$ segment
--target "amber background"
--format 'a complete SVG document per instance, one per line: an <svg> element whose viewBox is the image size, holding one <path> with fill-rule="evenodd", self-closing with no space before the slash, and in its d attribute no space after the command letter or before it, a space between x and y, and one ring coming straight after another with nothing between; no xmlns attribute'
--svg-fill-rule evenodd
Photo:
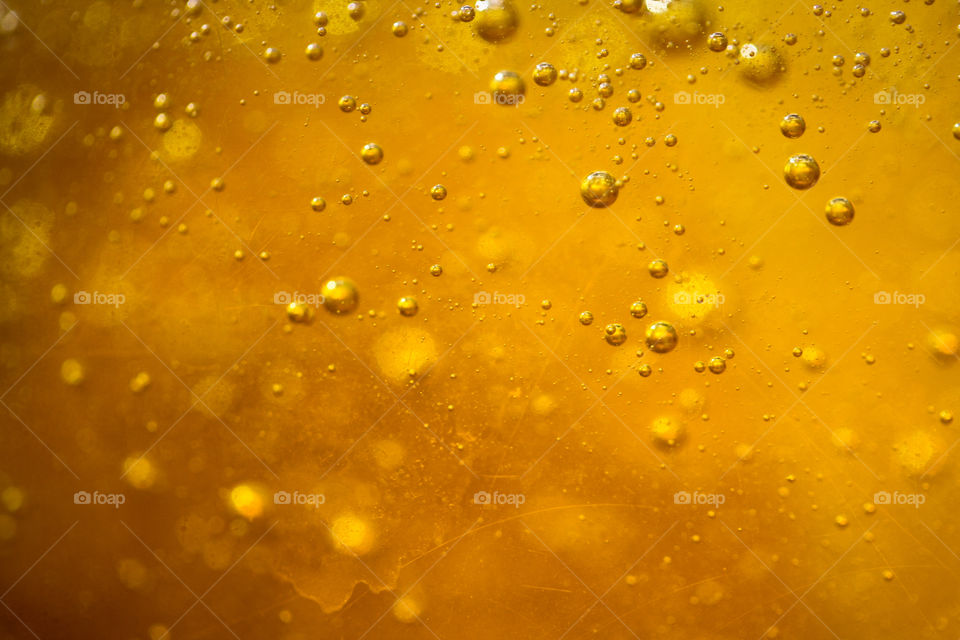
<svg viewBox="0 0 960 640"><path fill-rule="evenodd" d="M702 37L668 50L650 29L648 17L623 14L601 2L519 5L520 29L508 43L487 44L449 14L459 6L367 0L365 18L354 24L340 3L212 1L191 21L170 15L182 2L12 2L24 24L2 37L2 252L0 488L21 488L26 502L6 517L0 549L0 633L9 638L149 638L151 625L172 625L170 638L244 638L903 638L960 636L956 423L942 424L937 413L960 410L956 358L937 356L931 331L958 332L959 142L950 133L959 116L957 3L873 2L867 18L851 0L825 5L832 15L816 17L808 5L746 1L704 6L704 31L774 45L785 68L771 84L750 84L729 56L709 51ZM312 324L289 324L274 291L316 292L328 278L343 275L358 282L361 306L347 317L320 311ZM323 491L328 503L318 510L270 505L250 523L231 510L228 491L242 482L274 490ZM727 300L690 335L667 290L675 275L712 279ZM153 124L159 92L172 96L171 117L195 123L203 136L196 154L176 159ZM368 521L377 546L359 558L335 550L327 525L346 511ZM475 105L473 98L501 68L521 72L528 91L520 107ZM45 94L52 125L31 149L13 149L24 111L18 92ZM579 197L579 180L596 169L630 178L612 209L589 209ZM810 192L791 192L780 175L787 156L802 152L816 156L824 175ZM654 320L673 321L681 332L679 348L662 356L645 349L642 330ZM147 451L158 481L141 491L121 479L123 460ZM665 414L685 424L686 437L672 450L654 445L649 424ZM821 213L828 198L853 200L857 217L849 227L830 227ZM680 490L724 493L727 502L714 513L672 501ZM883 490L925 494L923 507L862 507ZM73 505L79 489L125 493L121 509ZM927 98L920 108L878 106L873 93L890 87ZM474 491L523 492L522 508L475 506ZM73 104L78 90L125 94L129 108ZM538 88L529 73L542 60L579 77ZM124 293L121 308L72 304L79 290ZM389 610L407 590L423 609L418 622L402 623ZM523 307L473 305L477 291L522 294ZM677 90L726 96L721 108L674 104ZM282 90L325 95L321 108L273 104ZM872 303L881 290L925 295L919 308ZM804 115L808 131L797 141L781 136L779 120L791 111ZM600 112L590 107L600 72L612 75L615 92ZM695 373L693 363L734 349L724 374ZM85 381L74 388L61 381L60 364L70 357L84 364ZM365 123L335 105L345 93L373 106ZM403 462L391 470L376 463L384 440L402 445ZM790 354L795 347L823 349L828 363L816 370ZM624 323L629 341L617 349L602 339L609 322ZM383 163L367 167L358 152L369 141L385 149ZM645 265L656 256L671 264L666 280L651 279ZM421 311L410 319L396 313L396 300L416 296ZM327 36L318 37L310 16L319 7L330 15ZM849 74L857 50L872 56L863 79ZM632 108L634 123L616 128L610 114L618 105ZM149 389L134 395L128 381L143 370L153 378ZM627 308L641 297L651 310L644 320L631 319ZM70 291L66 305L51 303L50 290L60 282ZM695 390L703 407L682 408L680 393ZM245 25L239 36L217 23L224 14ZM302 54L314 40L325 48L320 62ZM261 59L267 45L285 54L277 65ZM851 452L834 439L844 428L855 436ZM634 51L648 56L647 69L627 67ZM205 22L212 31L193 44L187 36ZM439 182L450 192L442 203L427 194ZM396 19L410 25L406 38L390 33ZM835 53L846 58L840 77L830 71ZM220 419L192 406L206 390L205 401ZM907 23L895 27L886 15L905 10ZM565 94L575 85L586 94L576 105ZM597 319L587 328L576 317L587 308ZM327 199L322 213L308 206L315 195ZM189 101L200 105L195 120L182 112Z"/></svg>

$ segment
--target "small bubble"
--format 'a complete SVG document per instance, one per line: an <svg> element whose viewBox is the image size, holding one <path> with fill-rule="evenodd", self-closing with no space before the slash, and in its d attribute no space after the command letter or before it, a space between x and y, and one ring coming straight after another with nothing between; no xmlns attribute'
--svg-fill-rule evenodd
<svg viewBox="0 0 960 640"><path fill-rule="evenodd" d="M584 201L589 205L593 207L609 207L617 200L619 188L617 182L612 175L604 171L598 171L590 174L583 179L580 186L581 195Z"/></svg>
<svg viewBox="0 0 960 640"><path fill-rule="evenodd" d="M325 12L320 11L314 14L313 19L315 26L322 27L326 26L328 23L328 18Z"/></svg>
<svg viewBox="0 0 960 640"><path fill-rule="evenodd" d="M725 50L727 46L727 39L724 33L720 32L714 32L708 36L707 41L710 50L716 52L721 52Z"/></svg>
<svg viewBox="0 0 960 640"><path fill-rule="evenodd" d="M551 64L544 62L541 63L537 64L533 72L534 82L540 86L550 86L557 80L557 71Z"/></svg>
<svg viewBox="0 0 960 640"><path fill-rule="evenodd" d="M606 341L613 346L620 346L626 341L627 337L625 328L621 324L615 323L611 323L605 327L604 332Z"/></svg>
<svg viewBox="0 0 960 640"><path fill-rule="evenodd" d="M873 133L879 132L881 129L881 122L877 120L872 120L868 125L868 130Z"/></svg>
<svg viewBox="0 0 960 640"><path fill-rule="evenodd" d="M593 323L594 318L593 314L589 311L584 311L579 314L579 321L583 326L588 326Z"/></svg>
<svg viewBox="0 0 960 640"><path fill-rule="evenodd" d="M783 135L788 138L799 138L805 131L805 120L798 114L789 114L783 118L780 124L780 128Z"/></svg>
<svg viewBox="0 0 960 640"><path fill-rule="evenodd" d="M476 13L474 7L470 5L464 5L459 8L457 15L458 19L463 22L471 22L474 20Z"/></svg>
<svg viewBox="0 0 960 640"><path fill-rule="evenodd" d="M820 176L820 168L816 161L812 156L805 154L797 154L789 158L784 168L784 176L788 185L799 190L805 190L814 186L817 182Z"/></svg>
<svg viewBox="0 0 960 640"><path fill-rule="evenodd" d="M671 147L675 146L678 141L677 136L673 134L667 134L664 138L664 142L666 146Z"/></svg>
<svg viewBox="0 0 960 640"><path fill-rule="evenodd" d="M404 37L408 32L408 27L405 23L401 21L393 22L392 29L392 33L397 37Z"/></svg>
<svg viewBox="0 0 960 640"><path fill-rule="evenodd" d="M313 318L313 308L306 304L305 302L295 301L287 305L286 310L288 318L293 322L300 323L307 323Z"/></svg>
<svg viewBox="0 0 960 640"><path fill-rule="evenodd" d="M338 105L341 111L346 113L351 112L356 108L356 100L353 96L347 95L343 95L338 101Z"/></svg>
<svg viewBox="0 0 960 640"><path fill-rule="evenodd" d="M652 367L648 364L641 364L638 368L638 372L640 376L645 377L649 377L652 373Z"/></svg>
<svg viewBox="0 0 960 640"><path fill-rule="evenodd" d="M494 43L508 39L518 29L519 17L512 0L477 0L476 5L475 17L473 24L475 30L484 40Z"/></svg>
<svg viewBox="0 0 960 640"><path fill-rule="evenodd" d="M649 263L648 270L651 276L659 279L664 277L668 274L669 270L667 262L661 259L655 259Z"/></svg>
<svg viewBox="0 0 960 640"><path fill-rule="evenodd" d="M525 92L525 84L522 78L516 72L505 70L496 73L490 85L491 92L493 93L494 101L498 104L510 106L519 103L519 96L523 96Z"/></svg>
<svg viewBox="0 0 960 640"><path fill-rule="evenodd" d="M443 267L439 264L435 264L430 267L430 271L431 275L435 277L439 277L443 272Z"/></svg>
<svg viewBox="0 0 960 640"><path fill-rule="evenodd" d="M647 65L647 61L644 55L640 53L635 53L630 56L629 62L630 68L638 70L642 69Z"/></svg>
<svg viewBox="0 0 960 640"><path fill-rule="evenodd" d="M314 197L311 201L311 208L315 211L319 212L324 210L326 206L325 200L321 197Z"/></svg>
<svg viewBox="0 0 960 640"><path fill-rule="evenodd" d="M906 19L906 15L903 11L895 10L896 11L891 11L889 17L891 22L898 25L904 23Z"/></svg>
<svg viewBox="0 0 960 640"><path fill-rule="evenodd" d="M363 3L358 1L354 1L347 4L347 10L349 15L354 21L358 21L362 19L365 13L365 7Z"/></svg>
<svg viewBox="0 0 960 640"><path fill-rule="evenodd" d="M635 318L643 318L647 313L647 305L643 301L639 300L631 304L630 309L631 315Z"/></svg>
<svg viewBox="0 0 960 640"><path fill-rule="evenodd" d="M403 297L399 299L397 306L400 314L406 317L411 317L417 314L418 310L418 303L413 297Z"/></svg>
<svg viewBox="0 0 960 640"><path fill-rule="evenodd" d="M719 374L724 372L726 368L726 360L722 357L717 356L709 359L708 367L711 372L715 374Z"/></svg>
<svg viewBox="0 0 960 640"><path fill-rule="evenodd" d="M780 72L782 61L776 50L770 46L747 43L740 48L739 58L741 73L749 80L760 83L766 82L772 79Z"/></svg>
<svg viewBox="0 0 960 640"><path fill-rule="evenodd" d="M83 382L85 378L85 373L83 365L75 359L70 358L64 361L61 366L61 378L67 385L76 386Z"/></svg>
<svg viewBox="0 0 960 640"><path fill-rule="evenodd" d="M370 165L375 165L380 163L383 158L383 151L381 147L374 143L368 143L361 149L361 156L364 162Z"/></svg>
<svg viewBox="0 0 960 640"><path fill-rule="evenodd" d="M784 36L783 40L786 44L791 46L795 44L798 40L797 35L793 33L789 33Z"/></svg>
<svg viewBox="0 0 960 640"><path fill-rule="evenodd" d="M698 361L694 363L694 369L696 372L701 373L705 371L706 369L706 364L702 361Z"/></svg>
<svg viewBox="0 0 960 640"><path fill-rule="evenodd" d="M264 51L263 56L266 61L270 63L275 63L279 62L282 56L281 52L277 49L273 47L269 47Z"/></svg>
<svg viewBox="0 0 960 640"><path fill-rule="evenodd" d="M581 101L583 97L583 92L578 88L574 87L569 90L568 93L569 100L572 102L577 103Z"/></svg>
<svg viewBox="0 0 960 640"><path fill-rule="evenodd" d="M446 187L440 184L438 184L433 186L430 190L430 194L432 198L437 201L440 201L446 198L447 194L447 190Z"/></svg>
<svg viewBox="0 0 960 640"><path fill-rule="evenodd" d="M678 336L676 331L672 325L666 322L657 322L649 326L646 332L646 343L648 348L657 353L666 353L673 350L676 346L678 341Z"/></svg>
<svg viewBox="0 0 960 640"><path fill-rule="evenodd" d="M852 204L848 199L841 197L830 199L825 208L827 220L832 224L836 226L844 226L849 224L854 219L854 208Z"/></svg>
<svg viewBox="0 0 960 640"><path fill-rule="evenodd" d="M155 109L161 111L167 109L171 106L172 101L168 93L159 93L155 98L153 104Z"/></svg>
<svg viewBox="0 0 960 640"><path fill-rule="evenodd" d="M627 126L632 120L632 112L626 107L619 107L613 111L613 122L619 126Z"/></svg>
<svg viewBox="0 0 960 640"><path fill-rule="evenodd" d="M307 58L314 61L318 60L322 57L323 51L321 47L318 43L311 43L306 46L305 50L305 54Z"/></svg>
<svg viewBox="0 0 960 640"><path fill-rule="evenodd" d="M327 310L336 314L343 314L351 312L356 308L358 301L358 291L354 282L347 278L335 278L326 282L323 287L324 305Z"/></svg>
<svg viewBox="0 0 960 640"><path fill-rule="evenodd" d="M154 124L155 128L161 131L165 131L169 130L172 125L172 122L169 116L165 113L161 113L156 116L154 120Z"/></svg>

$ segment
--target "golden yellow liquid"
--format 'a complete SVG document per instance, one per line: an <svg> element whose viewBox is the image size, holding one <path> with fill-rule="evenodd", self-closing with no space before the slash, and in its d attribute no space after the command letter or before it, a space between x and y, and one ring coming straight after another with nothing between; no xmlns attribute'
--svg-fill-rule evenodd
<svg viewBox="0 0 960 640"><path fill-rule="evenodd" d="M947 0L813 5L763 2L517 2L512 35L481 2L471 22L457 3L283 2L21 1L0 9L0 251L0 394L0 626L4 637L199 638L956 638L960 633L960 523L956 510L960 235L958 5ZM811 155L820 178L792 189L783 176L789 157ZM619 181L592 192L608 206L590 206L581 194L583 178L602 170ZM536 64L551 63L559 77L545 87L533 80ZM789 113L806 122L798 138L780 132Z"/></svg>

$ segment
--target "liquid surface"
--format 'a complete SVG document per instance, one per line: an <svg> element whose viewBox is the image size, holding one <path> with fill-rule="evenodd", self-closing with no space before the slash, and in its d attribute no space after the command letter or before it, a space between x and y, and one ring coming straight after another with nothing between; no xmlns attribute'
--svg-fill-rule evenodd
<svg viewBox="0 0 960 640"><path fill-rule="evenodd" d="M805 3L650 0L444 3L198 0L7 0L0 14L0 516L0 638L199 639L773 638L956 639L960 634L960 518L957 514L960 291L960 7L949 0Z"/></svg>

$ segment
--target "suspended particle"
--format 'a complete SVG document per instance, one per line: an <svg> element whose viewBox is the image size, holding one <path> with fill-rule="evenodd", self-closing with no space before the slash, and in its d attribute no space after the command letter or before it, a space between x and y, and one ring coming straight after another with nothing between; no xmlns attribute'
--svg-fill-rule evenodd
<svg viewBox="0 0 960 640"><path fill-rule="evenodd" d="M814 186L817 182L820 176L820 169L818 164L812 156L805 154L797 154L789 158L784 168L784 176L788 185L799 190L805 190Z"/></svg>
<svg viewBox="0 0 960 640"><path fill-rule="evenodd" d="M375 165L380 163L383 158L383 151L381 147L374 143L368 143L361 149L361 156L364 162L370 165Z"/></svg>
<svg viewBox="0 0 960 640"><path fill-rule="evenodd" d="M626 341L627 337L625 328L621 324L615 323L611 323L605 327L604 332L606 341L613 346L620 346Z"/></svg>
<svg viewBox="0 0 960 640"><path fill-rule="evenodd" d="M825 209L827 221L836 226L844 226L853 221L854 215L854 208L852 204L848 199L842 197L838 197L830 200L827 204Z"/></svg>
<svg viewBox="0 0 960 640"><path fill-rule="evenodd" d="M609 207L617 200L619 187L616 180L610 173L603 171L598 171L590 174L582 180L580 188L581 195L584 201L589 205L593 207Z"/></svg>
<svg viewBox="0 0 960 640"><path fill-rule="evenodd" d="M649 326L646 333L646 343L649 349L657 353L666 353L673 350L676 346L678 341L678 336L676 331L672 325L666 322L657 322Z"/></svg>
<svg viewBox="0 0 960 640"><path fill-rule="evenodd" d="M783 118L780 124L780 130L785 137L794 139L802 136L805 131L805 120L798 114L789 114Z"/></svg>
<svg viewBox="0 0 960 640"><path fill-rule="evenodd" d="M655 442L659 445L666 447L672 447L678 445L684 434L684 428L676 419L666 416L660 416L654 420L651 426L651 433Z"/></svg>

